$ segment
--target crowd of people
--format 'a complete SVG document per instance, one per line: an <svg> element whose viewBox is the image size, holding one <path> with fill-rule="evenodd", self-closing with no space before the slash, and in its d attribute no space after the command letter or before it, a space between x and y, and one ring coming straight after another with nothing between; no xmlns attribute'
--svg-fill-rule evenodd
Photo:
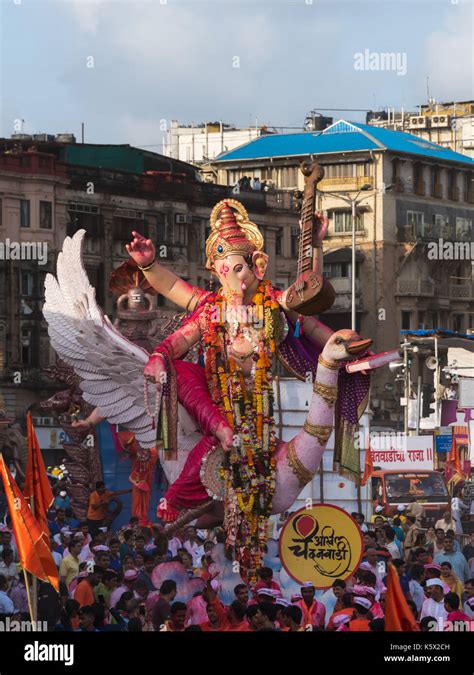
<svg viewBox="0 0 474 675"><path fill-rule="evenodd" d="M59 573L59 594L47 583L40 583L38 591L38 620L47 622L49 631L166 631L241 632L266 631L383 631L384 625L388 564L393 562L405 598L421 630L446 630L449 622L463 622L474 628L474 533L463 547L452 529L451 513L447 512L432 528L421 528L421 511L414 505L400 506L396 516L387 518L380 506L368 524L361 513L352 514L359 526L364 540L363 558L350 580L335 579L328 590L317 592L311 581L303 582L298 592L289 594L276 581L271 567L260 567L255 583L236 583L232 601L224 604L216 559L218 550L223 550L226 535L222 529L198 530L192 525L167 537L162 524L140 526L136 517L115 533L106 523L107 503L115 495L100 481L91 495L87 520L79 521L74 516L67 493L62 490L48 516L52 551ZM18 553L11 530L6 526L0 533L0 615L29 619L26 580L18 564ZM189 581L196 580L196 590L186 602L180 600L180 589L176 581L159 573L171 561ZM280 518L275 530L283 526Z"/></svg>

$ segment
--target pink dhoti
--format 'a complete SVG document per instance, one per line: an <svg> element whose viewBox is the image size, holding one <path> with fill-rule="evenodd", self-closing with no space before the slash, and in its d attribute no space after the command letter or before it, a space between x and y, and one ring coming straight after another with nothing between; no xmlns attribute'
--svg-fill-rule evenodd
<svg viewBox="0 0 474 675"><path fill-rule="evenodd" d="M203 433L203 437L190 452L187 460L179 477L169 488L165 495L165 503L168 511L194 508L208 500L209 496L200 479L200 472L202 460L216 442L215 431L221 422L228 423L217 406L213 403L206 378L204 368L196 364L175 359L173 363L175 369L177 381L177 395L179 401L196 421ZM165 508L158 509L158 517L164 517Z"/></svg>

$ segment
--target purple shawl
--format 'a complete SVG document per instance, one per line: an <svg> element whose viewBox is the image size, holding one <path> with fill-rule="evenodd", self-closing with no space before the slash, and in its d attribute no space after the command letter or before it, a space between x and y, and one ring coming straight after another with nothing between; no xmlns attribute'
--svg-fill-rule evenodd
<svg viewBox="0 0 474 675"><path fill-rule="evenodd" d="M354 446L354 435L357 429L358 421L367 406L370 383L370 376L360 373L348 374L344 367L340 368L338 380L338 396L335 409L335 434L334 469L354 480L359 480L360 472L359 450ZM301 380L305 380L308 372L312 372L313 382L316 375L318 358L322 350L303 334L298 338L294 337L295 322L285 314L289 329L288 335L280 345L277 351L278 357L285 367L296 377Z"/></svg>

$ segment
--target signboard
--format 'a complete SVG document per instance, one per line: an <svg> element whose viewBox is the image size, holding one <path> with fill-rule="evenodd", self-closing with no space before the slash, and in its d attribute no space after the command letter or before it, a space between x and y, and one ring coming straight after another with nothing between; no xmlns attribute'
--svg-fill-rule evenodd
<svg viewBox="0 0 474 675"><path fill-rule="evenodd" d="M316 588L325 589L331 587L335 579L348 579L358 567L362 557L364 548L362 533L353 518L341 508L331 505L319 504L309 508L303 508L293 513L281 531L279 543L279 552L281 561L285 569L291 577L301 584L308 581L312 582Z"/></svg>
<svg viewBox="0 0 474 675"><path fill-rule="evenodd" d="M452 434L447 435L439 435L435 436L435 448L437 453L444 453L449 454L451 450L452 446Z"/></svg>
<svg viewBox="0 0 474 675"><path fill-rule="evenodd" d="M378 467L385 470L433 470L433 437L430 435L418 436L409 436L407 437L403 434L379 434L374 438L372 432L370 435L370 448L374 467Z"/></svg>
<svg viewBox="0 0 474 675"><path fill-rule="evenodd" d="M42 450L55 449L63 449L62 444L71 442L69 438L62 428L58 427L35 427L35 430L39 445Z"/></svg>

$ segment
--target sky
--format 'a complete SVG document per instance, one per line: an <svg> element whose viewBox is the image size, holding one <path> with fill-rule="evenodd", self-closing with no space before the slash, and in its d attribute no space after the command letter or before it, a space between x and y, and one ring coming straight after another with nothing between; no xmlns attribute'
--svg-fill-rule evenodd
<svg viewBox="0 0 474 675"><path fill-rule="evenodd" d="M464 0L7 0L0 0L0 137L9 137L16 129L28 133L74 133L79 141L84 121L86 143L127 143L161 152L163 133L172 118L186 124L219 120L239 126L260 125L301 128L308 110L329 108L328 116L365 122L365 112L344 112L334 108L379 110L389 106L413 111L430 96L439 101L468 100L474 97L473 2ZM380 53L394 53L392 69L376 68Z"/></svg>

